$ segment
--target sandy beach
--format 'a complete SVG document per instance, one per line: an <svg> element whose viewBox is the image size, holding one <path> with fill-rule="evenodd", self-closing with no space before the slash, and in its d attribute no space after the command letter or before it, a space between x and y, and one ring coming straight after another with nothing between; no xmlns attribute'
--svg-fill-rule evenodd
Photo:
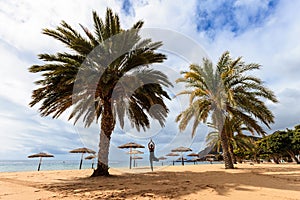
<svg viewBox="0 0 300 200"><path fill-rule="evenodd" d="M193 199L231 199L240 199L280 200L284 199L289 200L293 200L300 199L300 165L292 164L282 164L278 165L272 164L236 164L237 169L231 170L225 170L223 164L214 164L210 165L200 165L170 166L162 168L155 167L156 172L151 172L146 168L135 169L134 173L130 173L126 170L110 169L111 177L102 177L90 178L92 170L73 170L29 172L16 172L0 173L0 199L6 199L37 199L42 200L51 199L116 199L184 199L188 200Z"/></svg>

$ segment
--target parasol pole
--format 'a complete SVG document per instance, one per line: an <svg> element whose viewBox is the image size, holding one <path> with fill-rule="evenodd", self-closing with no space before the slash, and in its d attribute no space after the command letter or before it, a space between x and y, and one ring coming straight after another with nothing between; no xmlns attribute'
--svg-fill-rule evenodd
<svg viewBox="0 0 300 200"><path fill-rule="evenodd" d="M40 157L40 159L38 167L38 171L40 171L41 161L42 163L42 157Z"/></svg>
<svg viewBox="0 0 300 200"><path fill-rule="evenodd" d="M136 160L134 158L133 163L133 167L136 167ZM135 158L135 154L133 154L134 156Z"/></svg>
<svg viewBox="0 0 300 200"><path fill-rule="evenodd" d="M83 157L84 153L82 153L80 164L79 169L79 171L82 167Z"/></svg>
<svg viewBox="0 0 300 200"><path fill-rule="evenodd" d="M132 166L132 156L131 151L132 153L132 148L130 146L130 165L129 167L131 170Z"/></svg>

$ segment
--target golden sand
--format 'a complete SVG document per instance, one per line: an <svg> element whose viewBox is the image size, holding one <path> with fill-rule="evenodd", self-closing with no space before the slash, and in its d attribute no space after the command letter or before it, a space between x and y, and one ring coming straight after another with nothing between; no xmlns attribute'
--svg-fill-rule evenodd
<svg viewBox="0 0 300 200"><path fill-rule="evenodd" d="M138 168L133 170L121 169L123 170L110 169L111 177L102 177L90 178L92 170L72 170L29 172L0 173L0 199L11 199L15 200L22 199L38 199L42 200L51 199L75 199L105 199L109 200L132 199L183 199L190 200L195 199L217 200L221 199L240 200L254 199L265 200L300 200L300 165L292 164L282 164L278 165L272 164L240 164L236 165L237 169L229 170L225 170L223 165L219 164L205 165L170 166L162 168L156 167L154 172L150 172L149 168Z"/></svg>

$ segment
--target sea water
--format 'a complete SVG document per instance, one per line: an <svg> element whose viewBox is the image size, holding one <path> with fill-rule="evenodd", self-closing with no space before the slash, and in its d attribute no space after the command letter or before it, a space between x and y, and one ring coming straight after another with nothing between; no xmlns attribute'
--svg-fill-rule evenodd
<svg viewBox="0 0 300 200"><path fill-rule="evenodd" d="M38 167L39 159L32 159L28 160L0 160L0 172L11 172L32 171L36 171ZM50 170L72 170L79 169L80 160L51 160L43 159L40 169L41 171ZM129 160L127 161L109 161L109 168L115 168L119 169L124 168L129 168ZM140 160L136 162L134 167L134 162L132 162L132 168L136 167L149 166L149 160ZM82 169L91 169L93 161L91 160L83 160ZM172 161L162 161L158 162L154 162L154 166L164 166L173 165ZM185 162L184 165L193 165L193 162ZM197 162L197 164L209 164L209 162ZM181 162L175 162L174 165L181 165ZM94 165L96 168L96 159Z"/></svg>
<svg viewBox="0 0 300 200"><path fill-rule="evenodd" d="M35 159L31 159L29 160L0 160L0 172L10 172L29 171L33 171L37 170L39 162L39 159L33 160ZM81 160L51 160L43 159L41 165L40 169L41 171L48 170L70 170L79 169L80 161ZM83 160L82 166L81 169L88 169L92 168L92 163L95 168L96 166L96 161L94 161L94 165L92 160ZM124 163L115 162L113 162L109 165L117 168L126 167Z"/></svg>

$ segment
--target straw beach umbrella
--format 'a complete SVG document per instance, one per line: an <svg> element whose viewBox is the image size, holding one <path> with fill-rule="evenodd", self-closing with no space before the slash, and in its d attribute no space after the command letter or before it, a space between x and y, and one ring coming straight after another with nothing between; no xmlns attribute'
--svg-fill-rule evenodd
<svg viewBox="0 0 300 200"><path fill-rule="evenodd" d="M215 155L213 154L208 154L204 157L209 158L215 158Z"/></svg>
<svg viewBox="0 0 300 200"><path fill-rule="evenodd" d="M125 148L145 148L145 146L143 146L143 145L132 142L131 142L124 144L117 147L122 149Z"/></svg>
<svg viewBox="0 0 300 200"><path fill-rule="evenodd" d="M175 152L180 152L181 154L182 165L184 165L184 161L182 153L185 152L192 151L192 149L185 147L181 147L183 146L176 148L170 151Z"/></svg>
<svg viewBox="0 0 300 200"><path fill-rule="evenodd" d="M135 156L131 158L135 160L142 159L144 158L140 156L139 156Z"/></svg>
<svg viewBox="0 0 300 200"><path fill-rule="evenodd" d="M181 147L183 146L176 148L170 151L175 152L186 152L191 151L193 150L187 147Z"/></svg>
<svg viewBox="0 0 300 200"><path fill-rule="evenodd" d="M199 158L199 154L197 153L191 153L186 156L194 157L196 157L191 160L194 162L194 166L196 164Z"/></svg>
<svg viewBox="0 0 300 200"><path fill-rule="evenodd" d="M30 155L29 154L28 158L35 158L39 157L40 158L38 166L38 170L36 171L40 171L40 168L43 156L44 157L54 157L54 155L45 153L43 152L41 152L36 154Z"/></svg>
<svg viewBox="0 0 300 200"><path fill-rule="evenodd" d="M171 152L171 153L166 154L166 156L172 157L170 156L174 157L179 156L179 155L180 154L176 153ZM173 166L174 164L174 159L173 161Z"/></svg>
<svg viewBox="0 0 300 200"><path fill-rule="evenodd" d="M129 153L130 155L130 162L129 169L131 169L132 159L132 149L139 148L145 148L143 145L132 142L131 142L118 146L118 148L125 149L130 149Z"/></svg>
<svg viewBox="0 0 300 200"><path fill-rule="evenodd" d="M214 161L216 157L214 154L207 154L205 157L207 161L209 161L212 165L212 161Z"/></svg>
<svg viewBox="0 0 300 200"><path fill-rule="evenodd" d="M195 153L191 153L186 156L195 157L199 157L199 154Z"/></svg>
<svg viewBox="0 0 300 200"><path fill-rule="evenodd" d="M166 160L167 158L163 156L162 156L157 159L161 160Z"/></svg>
<svg viewBox="0 0 300 200"><path fill-rule="evenodd" d="M133 150L126 153L134 156L132 157L135 157L136 154L144 154L144 152L137 150ZM134 158L133 160L133 166L135 167L136 166L136 162Z"/></svg>
<svg viewBox="0 0 300 200"><path fill-rule="evenodd" d="M134 165L132 166L137 167L137 163L136 160L139 160L144 158L140 156L133 156L132 158L134 161Z"/></svg>
<svg viewBox="0 0 300 200"><path fill-rule="evenodd" d="M195 153L191 153L186 156L194 157L196 157L191 160L194 162L195 165L199 157L199 154Z"/></svg>
<svg viewBox="0 0 300 200"><path fill-rule="evenodd" d="M172 153L174 152L166 154L166 156L179 156L179 154L177 153Z"/></svg>
<svg viewBox="0 0 300 200"><path fill-rule="evenodd" d="M92 169L94 169L93 165L94 167L94 160L96 157L96 155L90 155L86 157L85 156L85 160L93 160L92 163Z"/></svg>
<svg viewBox="0 0 300 200"><path fill-rule="evenodd" d="M137 150L133 150L126 153L129 154L133 154L131 155L140 154L144 154L144 152Z"/></svg>
<svg viewBox="0 0 300 200"><path fill-rule="evenodd" d="M163 165L163 160L166 160L167 158L163 156L162 156L157 159L161 161L162 161L162 167Z"/></svg>
<svg viewBox="0 0 300 200"><path fill-rule="evenodd" d="M188 160L186 159L188 158L182 157L179 158L175 161L182 161L182 158L184 160Z"/></svg>
<svg viewBox="0 0 300 200"><path fill-rule="evenodd" d="M89 153L94 154L96 153L94 150L86 148L87 147L82 147L84 148L80 148L74 149L68 152L73 153L82 153L81 157L80 166L79 164L79 169L81 169L83 160L83 156L85 153Z"/></svg>

